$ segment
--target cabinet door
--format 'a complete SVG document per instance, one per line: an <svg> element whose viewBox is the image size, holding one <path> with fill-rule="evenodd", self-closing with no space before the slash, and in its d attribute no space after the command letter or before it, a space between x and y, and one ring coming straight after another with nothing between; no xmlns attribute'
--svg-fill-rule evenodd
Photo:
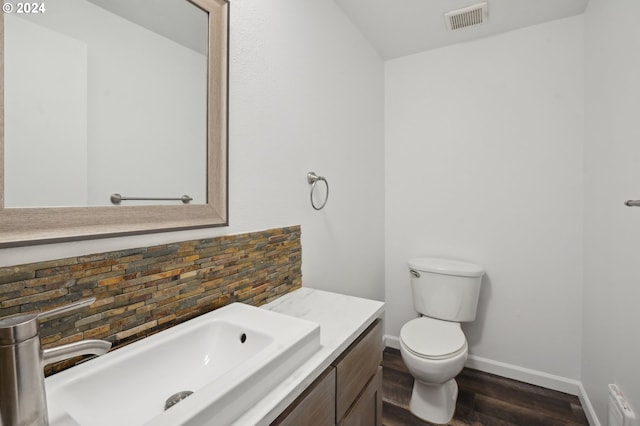
<svg viewBox="0 0 640 426"><path fill-rule="evenodd" d="M378 318L333 364L336 368L336 422L339 423L359 395L376 372L382 360L382 322Z"/></svg>
<svg viewBox="0 0 640 426"><path fill-rule="evenodd" d="M335 368L329 366L313 384L276 419L271 425L288 426L335 426Z"/></svg>
<svg viewBox="0 0 640 426"><path fill-rule="evenodd" d="M340 426L382 426L382 367L378 367L377 373L372 378L349 411L345 416Z"/></svg>

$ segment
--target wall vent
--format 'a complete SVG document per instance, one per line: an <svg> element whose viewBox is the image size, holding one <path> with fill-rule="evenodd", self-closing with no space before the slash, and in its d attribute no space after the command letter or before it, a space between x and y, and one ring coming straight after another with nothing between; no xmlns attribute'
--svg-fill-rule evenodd
<svg viewBox="0 0 640 426"><path fill-rule="evenodd" d="M626 398L622 393L617 385L613 384L609 384L608 419L608 426L632 426L637 425L635 414L629 405Z"/></svg>
<svg viewBox="0 0 640 426"><path fill-rule="evenodd" d="M445 19L449 30L453 31L472 26L480 25L488 19L488 2L483 2L459 9L451 11L445 13Z"/></svg>

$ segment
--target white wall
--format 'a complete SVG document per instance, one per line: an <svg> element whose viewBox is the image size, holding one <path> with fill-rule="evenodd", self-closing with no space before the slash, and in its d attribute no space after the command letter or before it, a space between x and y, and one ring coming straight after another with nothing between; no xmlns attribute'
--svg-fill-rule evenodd
<svg viewBox="0 0 640 426"><path fill-rule="evenodd" d="M579 16L389 61L385 63L386 189L386 302L387 334L397 336L402 325L416 315L411 302L407 259L418 256L447 256L484 265L488 275L483 279L477 320L464 326L472 355L571 379L580 378L582 249L583 35L583 18Z"/></svg>
<svg viewBox="0 0 640 426"><path fill-rule="evenodd" d="M87 44L78 40L21 18L22 15L4 14L4 105L5 205L11 207L63 206L87 205Z"/></svg>
<svg viewBox="0 0 640 426"><path fill-rule="evenodd" d="M384 228L383 67L381 59L334 4L325 0L236 0L231 3L230 43L230 131L229 140L230 162L230 227L167 233L0 250L0 266L10 265L96 252L300 224L302 228L303 285L381 300L384 296ZM330 199L324 210L317 212L310 206L306 175L311 169L326 177L331 185Z"/></svg>
<svg viewBox="0 0 640 426"><path fill-rule="evenodd" d="M591 0L585 15L586 74L585 205L585 275L583 320L584 326L582 370L582 381L602 424L606 424L607 383L617 383L627 397L636 414L640 418L640 318L639 314L640 288L640 252L637 245L640 240L640 209L625 207L622 202L631 199L640 199L640 129L637 124L640 107L640 43L640 28L636 19L640 11L640 3L632 0L611 1L605 0Z"/></svg>

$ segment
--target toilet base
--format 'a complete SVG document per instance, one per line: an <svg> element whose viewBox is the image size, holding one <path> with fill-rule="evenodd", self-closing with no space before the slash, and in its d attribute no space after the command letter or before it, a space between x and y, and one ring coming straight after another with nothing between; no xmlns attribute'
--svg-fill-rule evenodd
<svg viewBox="0 0 640 426"><path fill-rule="evenodd" d="M410 411L418 417L429 422L439 424L447 424L453 417L455 410L458 393L458 386L454 378L442 384L426 384L415 379L410 404Z"/></svg>

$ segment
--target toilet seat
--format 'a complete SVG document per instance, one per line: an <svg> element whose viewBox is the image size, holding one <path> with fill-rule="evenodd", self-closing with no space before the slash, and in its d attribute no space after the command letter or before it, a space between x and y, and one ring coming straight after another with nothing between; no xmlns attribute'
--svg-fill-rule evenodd
<svg viewBox="0 0 640 426"><path fill-rule="evenodd" d="M436 360L440 360L453 357L463 352L467 349L466 339L460 327L460 323L439 320L427 317L421 317L410 321L403 326L400 332L400 338L405 347L414 355L421 358Z"/></svg>

